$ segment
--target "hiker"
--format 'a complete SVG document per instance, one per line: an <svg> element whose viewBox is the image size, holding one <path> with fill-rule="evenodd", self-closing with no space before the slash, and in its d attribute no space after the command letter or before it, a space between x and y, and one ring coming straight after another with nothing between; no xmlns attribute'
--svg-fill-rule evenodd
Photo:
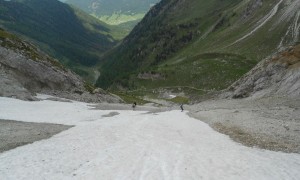
<svg viewBox="0 0 300 180"><path fill-rule="evenodd" d="M135 101L132 106L132 107L134 110L137 104Z"/></svg>
<svg viewBox="0 0 300 180"><path fill-rule="evenodd" d="M180 105L181 111L182 113L184 109L183 108L183 104Z"/></svg>

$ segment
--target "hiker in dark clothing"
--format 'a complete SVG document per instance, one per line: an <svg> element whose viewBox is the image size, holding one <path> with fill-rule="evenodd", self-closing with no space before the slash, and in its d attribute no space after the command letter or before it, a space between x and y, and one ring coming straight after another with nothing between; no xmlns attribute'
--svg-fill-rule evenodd
<svg viewBox="0 0 300 180"><path fill-rule="evenodd" d="M180 105L181 111L182 113L184 109L183 108L183 104Z"/></svg>
<svg viewBox="0 0 300 180"><path fill-rule="evenodd" d="M137 104L135 101L132 106L132 107L134 110Z"/></svg>

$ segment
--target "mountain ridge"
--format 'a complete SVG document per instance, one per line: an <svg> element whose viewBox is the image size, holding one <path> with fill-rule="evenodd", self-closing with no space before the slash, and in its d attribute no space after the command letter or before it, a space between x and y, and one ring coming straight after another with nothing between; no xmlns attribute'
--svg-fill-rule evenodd
<svg viewBox="0 0 300 180"><path fill-rule="evenodd" d="M220 90L227 87L252 68L261 60L273 53L278 51L283 48L292 44L299 40L299 14L297 10L300 0L290 1L263 1L259 0L247 1L226 1L216 0L208 2L191 0L192 1L165 1L163 0L150 10L150 11L145 17L123 41L121 45L116 48L109 54L104 57L104 64L100 71L103 76L99 78L97 85L106 88L114 86L122 86L137 89L144 87L148 88L152 88L190 84L197 88L203 88L207 90ZM150 72L162 74L167 79L163 80L142 80L138 78L138 74L143 72ZM177 79L188 77L181 81ZM121 68L124 72L120 72Z"/></svg>
<svg viewBox="0 0 300 180"><path fill-rule="evenodd" d="M107 25L77 9L56 0L27 0L17 1L14 0L10 1L0 1L0 7L2 8L2 12L0 16L1 21L0 23L3 28L24 37L40 47L45 51L61 61L65 65L87 79L90 79L91 74L89 68L99 63L100 58L104 52L113 47L117 42L112 36L113 30Z"/></svg>

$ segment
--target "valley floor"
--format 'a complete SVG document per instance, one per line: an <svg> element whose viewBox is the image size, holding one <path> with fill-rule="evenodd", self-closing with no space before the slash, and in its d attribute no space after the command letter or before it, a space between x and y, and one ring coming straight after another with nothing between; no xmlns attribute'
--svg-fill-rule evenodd
<svg viewBox="0 0 300 180"><path fill-rule="evenodd" d="M40 101L36 102L29 102L0 97L0 119L14 120L28 122L48 123L70 125L75 126L50 138L39 141L7 151L0 154L0 177L7 180L14 179L273 179L298 179L300 175L300 154L292 153L277 152L244 146L231 140L228 136L216 132L205 123L190 117L186 113L176 110L161 112L160 111L106 110L99 110L90 104L75 102ZM192 106L190 111L196 115L206 117L200 112L205 112L203 106ZM213 111L222 111L217 108Z"/></svg>

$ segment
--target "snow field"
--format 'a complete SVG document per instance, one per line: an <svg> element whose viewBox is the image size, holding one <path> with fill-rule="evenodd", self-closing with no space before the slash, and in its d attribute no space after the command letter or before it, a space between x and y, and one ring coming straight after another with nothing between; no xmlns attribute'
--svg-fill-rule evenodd
<svg viewBox="0 0 300 180"><path fill-rule="evenodd" d="M155 114L133 111L119 111L119 115L111 117L101 117L113 111L91 110L87 104L75 102L71 103L47 101L29 102L6 98L0 98L0 119L17 120L31 122L42 122L75 125L75 127L56 135L51 138L20 147L0 154L0 178L6 180L19 179L54 179L147 179L254 179L268 179L272 180L291 179L300 179L300 154L289 154L246 147L234 142L226 136L214 131L206 124L198 120L194 119L179 111L173 111Z"/></svg>

